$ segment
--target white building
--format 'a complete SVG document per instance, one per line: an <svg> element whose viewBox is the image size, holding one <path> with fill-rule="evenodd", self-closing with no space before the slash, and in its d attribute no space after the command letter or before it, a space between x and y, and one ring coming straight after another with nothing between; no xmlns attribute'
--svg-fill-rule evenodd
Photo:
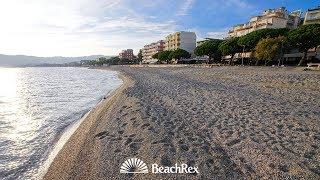
<svg viewBox="0 0 320 180"><path fill-rule="evenodd" d="M309 8L305 15L304 23L305 25L308 24L320 24L320 6L316 7L318 8L310 9Z"/></svg>
<svg viewBox="0 0 320 180"><path fill-rule="evenodd" d="M143 46L145 47L142 50L142 54L143 58L141 59L143 59L142 63L156 63L158 60L151 57L155 54L164 50L165 46L165 41L163 40L161 40L156 42Z"/></svg>
<svg viewBox="0 0 320 180"><path fill-rule="evenodd" d="M261 15L252 17L249 22L248 22L244 24L240 24L233 27L228 33L229 37L237 37L245 35L256 30L270 28L274 29L283 28L295 28L300 24L300 20L301 12L299 11L295 11L290 13L283 7L281 7L281 8L265 10Z"/></svg>
<svg viewBox="0 0 320 180"><path fill-rule="evenodd" d="M171 50L182 49L187 51L192 54L193 54L193 52L196 47L196 34L193 32L179 31L181 32L176 32L167 36L165 42L165 50Z"/></svg>

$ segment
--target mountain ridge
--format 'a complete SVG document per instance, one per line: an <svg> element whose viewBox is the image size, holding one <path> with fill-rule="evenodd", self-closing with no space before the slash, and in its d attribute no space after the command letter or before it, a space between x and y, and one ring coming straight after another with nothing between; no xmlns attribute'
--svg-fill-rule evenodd
<svg viewBox="0 0 320 180"><path fill-rule="evenodd" d="M98 55L81 56L75 57L65 57L61 56L43 57L34 56L22 55L10 55L0 54L0 66L10 66L8 67L14 66L12 67L19 66L29 66L45 64L61 64L74 62L78 62L82 60L92 60L96 59L100 57L104 57L108 58L112 56Z"/></svg>

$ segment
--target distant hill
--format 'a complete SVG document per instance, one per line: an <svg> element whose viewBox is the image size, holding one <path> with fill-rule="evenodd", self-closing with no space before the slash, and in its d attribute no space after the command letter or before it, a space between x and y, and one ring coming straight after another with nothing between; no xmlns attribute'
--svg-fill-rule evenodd
<svg viewBox="0 0 320 180"><path fill-rule="evenodd" d="M35 65L48 64L61 64L73 62L77 62L83 60L92 60L96 59L100 57L104 57L108 58L111 56L97 55L88 56L76 57L63 57L59 56L51 57L38 57L34 56L16 55L6 55L0 54L0 66L26 66L30 65L31 66Z"/></svg>

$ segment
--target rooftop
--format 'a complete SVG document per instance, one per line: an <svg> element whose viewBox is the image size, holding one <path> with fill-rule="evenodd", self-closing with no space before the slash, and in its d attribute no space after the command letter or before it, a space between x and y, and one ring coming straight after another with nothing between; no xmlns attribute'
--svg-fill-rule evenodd
<svg viewBox="0 0 320 180"><path fill-rule="evenodd" d="M320 6L316 7L318 8L308 9L308 11L311 11L320 10Z"/></svg>

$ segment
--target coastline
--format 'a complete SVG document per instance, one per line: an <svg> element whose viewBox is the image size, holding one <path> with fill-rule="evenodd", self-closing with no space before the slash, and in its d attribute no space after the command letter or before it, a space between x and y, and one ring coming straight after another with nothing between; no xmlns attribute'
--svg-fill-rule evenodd
<svg viewBox="0 0 320 180"><path fill-rule="evenodd" d="M88 112L76 123L73 126L71 131L66 131L60 138L45 162L44 167L40 168L39 178L44 179L64 179L69 176L76 160L77 156L82 149L83 145L91 131L91 129L101 118L107 114L109 109L113 106L115 101L119 98L121 94L133 81L125 76L120 72L117 71L119 77L123 82L121 86L109 93ZM62 144L60 141L63 137ZM97 68L103 70L105 68ZM59 177L55 176L59 173ZM68 134L65 136L63 135Z"/></svg>
<svg viewBox="0 0 320 180"><path fill-rule="evenodd" d="M316 167L316 160L320 157L315 145L320 142L318 133L320 128L317 121L320 117L316 108L320 105L319 76L317 72L294 69L234 67L221 67L211 68L197 67L193 68L183 67L178 68L170 67L165 68L114 66L111 70L116 70L125 79L122 87L106 108L94 111L96 115L86 119L72 136L55 159L44 179L183 179L266 179L275 178L279 179L302 178L316 179L320 177ZM120 165L129 158L139 158L148 165L149 171L151 163L169 167L177 163L185 163L199 168L200 174L162 174L152 173L131 175L119 173Z"/></svg>

